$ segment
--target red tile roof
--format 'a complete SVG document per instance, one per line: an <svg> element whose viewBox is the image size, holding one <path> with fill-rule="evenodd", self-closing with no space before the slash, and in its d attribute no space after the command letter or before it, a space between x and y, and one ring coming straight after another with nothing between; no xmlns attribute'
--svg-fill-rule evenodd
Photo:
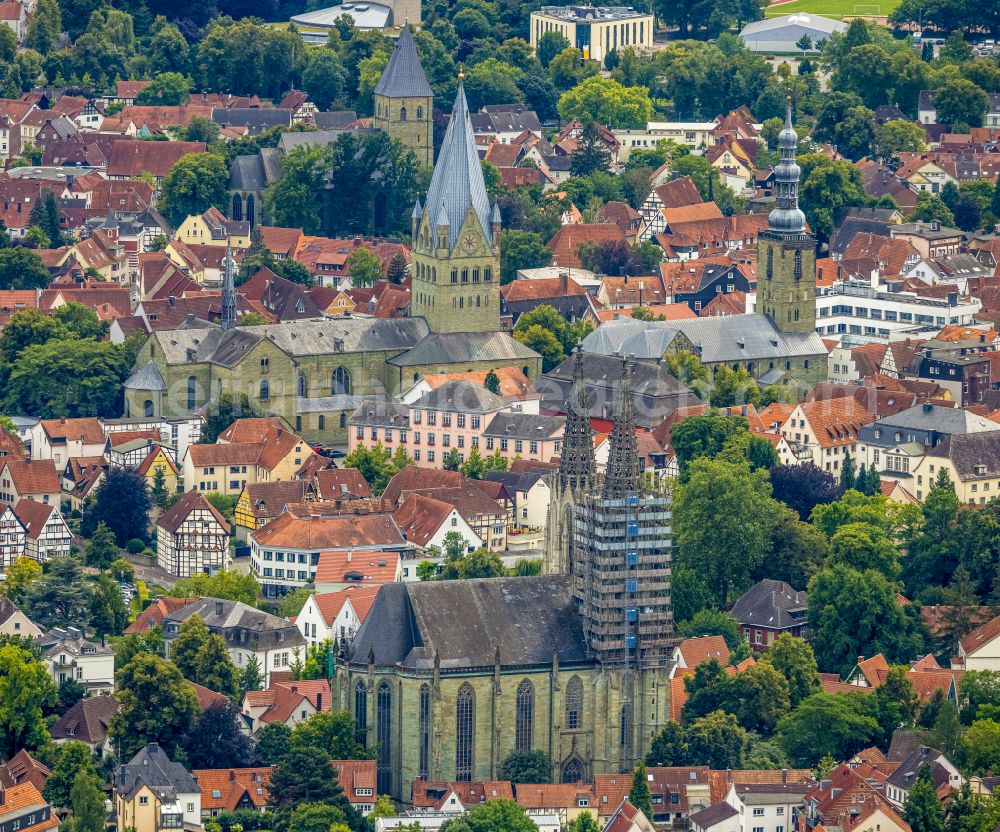
<svg viewBox="0 0 1000 832"><path fill-rule="evenodd" d="M547 244L553 255L553 261L562 267L577 268L583 267L578 252L580 246L586 244L599 244L603 242L625 241L625 235L618 226L612 223L597 223L589 224L582 223L562 226Z"/></svg>
<svg viewBox="0 0 1000 832"><path fill-rule="evenodd" d="M331 626L345 605L349 601L361 624L364 621L379 591L379 587L356 587L352 586L335 592L318 594L314 596L316 606L327 625Z"/></svg>
<svg viewBox="0 0 1000 832"><path fill-rule="evenodd" d="M256 809L263 809L267 806L268 794L267 789L273 767L193 770L192 774L201 789L201 811L233 811L239 806L248 802Z"/></svg>
<svg viewBox="0 0 1000 832"><path fill-rule="evenodd" d="M118 140L113 143L107 167L108 176L115 177L133 178L147 172L158 178L164 178L174 164L185 154L205 152L208 146L203 142L173 142L130 140Z"/></svg>
<svg viewBox="0 0 1000 832"><path fill-rule="evenodd" d="M60 480L53 460L17 460L9 456L0 459L0 471L4 470L5 466L17 492L21 496L60 493Z"/></svg>

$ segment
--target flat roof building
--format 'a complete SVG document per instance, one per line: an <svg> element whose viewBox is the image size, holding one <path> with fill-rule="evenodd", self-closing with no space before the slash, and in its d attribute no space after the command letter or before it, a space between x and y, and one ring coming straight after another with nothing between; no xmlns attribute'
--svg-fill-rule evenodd
<svg viewBox="0 0 1000 832"><path fill-rule="evenodd" d="M544 6L530 15L530 44L535 49L542 36L553 31L562 33L572 46L580 50L585 58L596 60L603 66L608 53L628 46L638 51L653 47L654 19L652 15L625 6L597 7L571 5L567 6Z"/></svg>

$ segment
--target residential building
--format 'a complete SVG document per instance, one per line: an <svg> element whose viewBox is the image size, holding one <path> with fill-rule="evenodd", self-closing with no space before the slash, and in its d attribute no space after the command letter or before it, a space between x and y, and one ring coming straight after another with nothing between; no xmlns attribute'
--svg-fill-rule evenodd
<svg viewBox="0 0 1000 832"><path fill-rule="evenodd" d="M171 760L156 743L147 746L136 754L129 763L121 765L116 769L113 779L114 805L117 832L133 829L137 832L159 832L163 829L180 829L188 825L198 829L201 825L201 788L184 766Z"/></svg>
<svg viewBox="0 0 1000 832"><path fill-rule="evenodd" d="M957 768L941 751L921 745L909 754L888 778L885 788L885 795L896 810L902 809L913 786L917 781L922 769L926 766L930 769L931 780L936 791L946 787L957 793L966 781Z"/></svg>
<svg viewBox="0 0 1000 832"><path fill-rule="evenodd" d="M255 768L207 769L194 769L191 774L201 790L201 813L203 819L215 817L221 813L244 810L264 811L267 807L268 795L267 789L272 770L270 766Z"/></svg>
<svg viewBox="0 0 1000 832"><path fill-rule="evenodd" d="M238 669L246 668L251 656L255 656L266 686L270 684L271 673L289 669L295 649L302 650L306 642L293 624L278 617L253 608L240 602L210 598L200 599L164 617L163 624L165 647L168 657L171 642L178 636L181 624L197 614L211 630L224 638L231 658Z"/></svg>
<svg viewBox="0 0 1000 832"><path fill-rule="evenodd" d="M23 636L29 638L34 638L42 635L42 629L32 622L13 602L3 597L0 601L0 636Z"/></svg>
<svg viewBox="0 0 1000 832"><path fill-rule="evenodd" d="M40 563L44 562L54 557L69 556L71 548L72 532L65 521L57 504L47 504L23 498L14 506L14 511L25 532L25 541L24 555Z"/></svg>
<svg viewBox="0 0 1000 832"><path fill-rule="evenodd" d="M250 230L248 221L229 220L218 208L211 207L202 214L189 216L182 222L175 232L174 239L189 245L195 244L243 249L250 248Z"/></svg>
<svg viewBox="0 0 1000 832"><path fill-rule="evenodd" d="M545 530L550 499L549 472L541 469L534 469L520 472L502 471L490 471L486 473L486 481L502 483L508 494L514 502L514 520L511 535L518 530ZM508 547L520 542L508 535Z"/></svg>
<svg viewBox="0 0 1000 832"><path fill-rule="evenodd" d="M328 640L343 644L350 643L371 607L379 590L379 586L350 586L345 589L328 593L310 595L295 619L295 623L308 645L316 645Z"/></svg>
<svg viewBox="0 0 1000 832"><path fill-rule="evenodd" d="M62 470L71 457L91 457L104 455L106 440L105 432L98 418L63 419L40 420L32 429L30 433L31 460L52 460L58 470Z"/></svg>
<svg viewBox="0 0 1000 832"><path fill-rule="evenodd" d="M50 772L49 768L45 766L34 758L26 749L22 748L5 763L0 766L0 787L7 789L23 783L29 783L41 792L45 788Z"/></svg>
<svg viewBox="0 0 1000 832"><path fill-rule="evenodd" d="M756 653L766 649L784 632L798 638L808 636L808 596L806 592L796 590L785 582L772 579L763 579L738 598L729 613L737 623L744 638Z"/></svg>
<svg viewBox="0 0 1000 832"><path fill-rule="evenodd" d="M677 144L688 147L692 152L704 149L713 141L712 132L717 125L717 120L703 122L649 122L644 129L613 129L614 135L619 144L617 161L623 164L627 162L632 151L638 149L655 149L659 141L673 141ZM701 201L699 196L694 202Z"/></svg>
<svg viewBox="0 0 1000 832"><path fill-rule="evenodd" d="M798 404L779 431L790 447L782 464L811 463L824 470L839 475L842 461L848 455L853 459L857 458L857 439L860 428L874 420L870 412L853 398L843 397Z"/></svg>
<svg viewBox="0 0 1000 832"><path fill-rule="evenodd" d="M317 680L275 683L264 690L250 690L244 696L242 706L242 715L250 727L251 733L255 733L268 724L277 723L293 728L316 714L330 710L332 697L329 682L325 679Z"/></svg>
<svg viewBox="0 0 1000 832"><path fill-rule="evenodd" d="M943 226L938 220L927 223L921 222L903 223L889 226L889 232L892 238L905 240L910 243L923 258L936 258L959 253L963 243L964 235L960 229Z"/></svg>
<svg viewBox="0 0 1000 832"><path fill-rule="evenodd" d="M50 459L37 461L27 460L16 460L10 456L0 458L0 501L15 506L22 498L53 505L59 505L61 486L54 462Z"/></svg>
<svg viewBox="0 0 1000 832"><path fill-rule="evenodd" d="M584 58L595 60L603 65L608 55L628 47L639 53L652 48L654 35L654 21L652 15L628 7L544 6L530 15L530 41L532 48L536 48L541 37L548 32L557 32L563 35L570 45L580 50Z"/></svg>
<svg viewBox="0 0 1000 832"><path fill-rule="evenodd" d="M104 644L86 639L77 627L52 629L38 640L42 653L42 660L57 686L63 682L72 680L83 686L87 694L111 693L114 688L114 651Z"/></svg>
<svg viewBox="0 0 1000 832"><path fill-rule="evenodd" d="M171 575L180 578L201 574L212 574L230 567L232 560L230 553L230 526L216 507L197 491L188 491L158 518L156 526L157 565Z"/></svg>
<svg viewBox="0 0 1000 832"><path fill-rule="evenodd" d="M18 558L24 556L26 547L26 531L11 505L0 503L0 567L5 568L9 566Z"/></svg>
<svg viewBox="0 0 1000 832"><path fill-rule="evenodd" d="M445 548L445 538L450 534L459 534L465 542L467 551L472 551L483 545L483 541L453 504L418 493L406 495L401 506L392 515L406 541L419 549L418 557L428 556L432 561L442 559ZM403 578L417 579L415 572L409 574L410 566Z"/></svg>
<svg viewBox="0 0 1000 832"><path fill-rule="evenodd" d="M388 514L350 515L329 515L287 511L250 535L251 553L251 572L261 584L265 597L279 597L308 583L319 582L318 568L325 555L332 575L335 562L344 562L341 578L346 584L364 580L364 570L354 579L355 567L372 559L385 560L389 553L399 553L406 549L406 542L392 516ZM313 504L320 510L323 504Z"/></svg>
<svg viewBox="0 0 1000 832"><path fill-rule="evenodd" d="M399 551L377 552L359 552L332 550L321 551L314 580L317 591L323 593L336 592L352 586L378 586L402 580L401 556Z"/></svg>
<svg viewBox="0 0 1000 832"><path fill-rule="evenodd" d="M60 823L58 816L53 812L51 807L43 798L38 788L31 782L24 782L7 788L0 788L0 827L19 830L19 832L50 832L50 830L58 830Z"/></svg>
<svg viewBox="0 0 1000 832"><path fill-rule="evenodd" d="M953 667L963 667L966 671L975 670L983 670L996 671L1000 669L1000 615L984 623L971 632L959 639L957 650L957 660L953 660Z"/></svg>
<svg viewBox="0 0 1000 832"><path fill-rule="evenodd" d="M377 797L375 792L376 776L376 764L374 760L332 760L331 764L344 791L345 796L353 808L365 817L374 807L374 803Z"/></svg>
<svg viewBox="0 0 1000 832"><path fill-rule="evenodd" d="M693 670L703 663L714 660L724 665L728 664L729 658L729 651L724 639L720 636L705 636L681 640L672 650L672 658L675 668L672 675L685 670Z"/></svg>
<svg viewBox="0 0 1000 832"><path fill-rule="evenodd" d="M935 92L931 90L922 90L919 95L918 112L918 119L921 124L937 124L937 117L934 101ZM1000 95L992 93L989 96L989 109L984 119L983 126L988 128L993 127L1000 127Z"/></svg>
<svg viewBox="0 0 1000 832"><path fill-rule="evenodd" d="M563 420L559 417L533 414L500 412L494 416L482 432L485 456L499 450L502 457L510 460L521 458L530 461L547 462L560 455L563 430Z"/></svg>
<svg viewBox="0 0 1000 832"><path fill-rule="evenodd" d="M946 342L928 341L923 344L907 369L909 375L923 380L935 382L950 393L950 397L964 407L982 402L984 393L991 387L991 358L985 354L992 351L989 345L976 340L969 342Z"/></svg>
<svg viewBox="0 0 1000 832"><path fill-rule="evenodd" d="M83 742L101 758L112 751L109 739L109 733L112 720L120 707L114 695L100 695L82 698L68 710L51 726L50 733L54 743L58 745L70 742Z"/></svg>

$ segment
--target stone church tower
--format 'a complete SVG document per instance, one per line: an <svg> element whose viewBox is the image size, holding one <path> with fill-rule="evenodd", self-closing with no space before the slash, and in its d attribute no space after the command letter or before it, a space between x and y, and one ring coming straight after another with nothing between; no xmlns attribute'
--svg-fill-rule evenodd
<svg viewBox="0 0 1000 832"><path fill-rule="evenodd" d="M423 316L434 333L498 332L500 326L499 275L500 212L496 205L491 206L482 173L464 90L460 82L455 104L434 170L425 205L415 204L412 216L413 249L411 310L414 317Z"/></svg>
<svg viewBox="0 0 1000 832"><path fill-rule="evenodd" d="M791 107L789 102L784 127L779 136L780 160L775 169L776 208L769 213L769 229L758 236L758 311L768 316L780 331L786 333L815 333L816 323L815 237L806 231L805 216L798 206L798 192L800 169L795 160L798 138L792 126Z"/></svg>
<svg viewBox="0 0 1000 832"><path fill-rule="evenodd" d="M420 62L409 25L405 23L387 65L374 89L375 116L374 126L411 148L420 163L429 166L433 164L433 94Z"/></svg>
<svg viewBox="0 0 1000 832"><path fill-rule="evenodd" d="M588 413L586 385L584 379L582 350L578 345L575 356L573 388L567 402L567 411L558 472L552 477L544 554L544 574L571 574L572 525L572 509L575 501L596 488L596 470L592 429Z"/></svg>

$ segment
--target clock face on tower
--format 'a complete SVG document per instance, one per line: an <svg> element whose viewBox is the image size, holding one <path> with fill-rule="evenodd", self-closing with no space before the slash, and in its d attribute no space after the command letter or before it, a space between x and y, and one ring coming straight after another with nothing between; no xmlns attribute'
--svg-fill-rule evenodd
<svg viewBox="0 0 1000 832"><path fill-rule="evenodd" d="M477 243L476 236L470 233L465 235L462 241L462 246L466 252L470 253L475 250Z"/></svg>

